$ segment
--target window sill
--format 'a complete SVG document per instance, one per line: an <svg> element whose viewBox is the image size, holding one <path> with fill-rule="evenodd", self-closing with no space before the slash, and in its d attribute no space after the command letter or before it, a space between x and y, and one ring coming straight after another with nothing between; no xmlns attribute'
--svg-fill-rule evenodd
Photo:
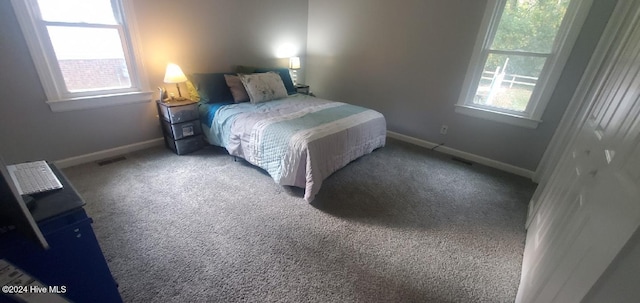
<svg viewBox="0 0 640 303"><path fill-rule="evenodd" d="M59 112L79 110L96 108L127 104L151 102L152 92L134 92L133 93L129 93L95 96L60 100L48 101L47 102L53 112Z"/></svg>
<svg viewBox="0 0 640 303"><path fill-rule="evenodd" d="M466 115L484 119L508 124L532 129L536 129L537 127L542 121L540 120L514 115L474 107L466 105L456 105L455 112Z"/></svg>

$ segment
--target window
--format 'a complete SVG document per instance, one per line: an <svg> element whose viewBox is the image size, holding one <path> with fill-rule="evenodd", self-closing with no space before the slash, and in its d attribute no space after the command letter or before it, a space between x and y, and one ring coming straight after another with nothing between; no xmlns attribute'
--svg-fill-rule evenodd
<svg viewBox="0 0 640 303"><path fill-rule="evenodd" d="M455 112L536 129L542 115L590 7L592 1L586 0L489 0L461 94Z"/></svg>
<svg viewBox="0 0 640 303"><path fill-rule="evenodd" d="M126 0L13 0L12 3L46 94L48 99L48 103L53 111L62 111L98 107L118 104L149 101L151 97L139 59L135 52L132 30L133 23L126 20L123 5Z"/></svg>

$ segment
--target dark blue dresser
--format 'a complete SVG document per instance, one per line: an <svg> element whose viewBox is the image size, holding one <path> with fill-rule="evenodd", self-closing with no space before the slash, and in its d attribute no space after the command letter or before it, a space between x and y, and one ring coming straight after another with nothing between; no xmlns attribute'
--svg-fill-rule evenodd
<svg viewBox="0 0 640 303"><path fill-rule="evenodd" d="M34 195L35 201L31 211L33 217L49 245L49 249L45 250L36 243L24 237L16 231L5 231L0 234L0 259L5 259L35 279L46 285L64 287L64 292L59 294L70 301L78 303L87 302L104 302L115 303L122 302L117 286L104 257L91 225L93 221L87 214L83 208L85 203L64 175L52 165L53 170L65 188L55 191ZM15 302L8 296L0 293L0 302Z"/></svg>

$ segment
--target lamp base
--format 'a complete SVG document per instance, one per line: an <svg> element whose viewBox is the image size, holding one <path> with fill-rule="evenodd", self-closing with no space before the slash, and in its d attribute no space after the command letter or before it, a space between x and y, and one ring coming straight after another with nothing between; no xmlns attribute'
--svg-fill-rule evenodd
<svg viewBox="0 0 640 303"><path fill-rule="evenodd" d="M167 102L184 101L189 100L188 98L180 96L176 97L173 93L170 93L169 97L163 100L163 102Z"/></svg>
<svg viewBox="0 0 640 303"><path fill-rule="evenodd" d="M290 69L290 75L292 79L293 84L296 85L298 84L297 79L298 78L297 75L297 70L295 69Z"/></svg>
<svg viewBox="0 0 640 303"><path fill-rule="evenodd" d="M179 83L176 83L176 86L179 94L179 98L183 98L181 94L181 89L180 91Z"/></svg>

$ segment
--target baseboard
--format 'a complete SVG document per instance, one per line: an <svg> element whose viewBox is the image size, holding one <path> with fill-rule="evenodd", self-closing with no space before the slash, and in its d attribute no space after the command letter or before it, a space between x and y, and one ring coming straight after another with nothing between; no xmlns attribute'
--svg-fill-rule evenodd
<svg viewBox="0 0 640 303"><path fill-rule="evenodd" d="M498 161L459 150L445 146L441 146L436 149L437 151L470 161L494 168L531 179L535 176L533 171ZM435 143L412 137L390 131L387 131L387 136L395 139L430 149L440 145Z"/></svg>
<svg viewBox="0 0 640 303"><path fill-rule="evenodd" d="M162 145L164 141L163 137L150 140L127 145L78 156L68 158L55 161L56 166L60 168L64 168L82 164L122 155L132 152L156 146Z"/></svg>
<svg viewBox="0 0 640 303"><path fill-rule="evenodd" d="M87 154L54 161L57 167L64 168L118 156L132 152L156 146L162 145L164 141L162 137L150 140L127 145L105 150ZM455 149L445 146L439 146L437 151L467 160L521 176L531 179L535 173L529 170L491 159ZM387 136L395 139L430 149L439 145L435 143L390 131L387 131Z"/></svg>

